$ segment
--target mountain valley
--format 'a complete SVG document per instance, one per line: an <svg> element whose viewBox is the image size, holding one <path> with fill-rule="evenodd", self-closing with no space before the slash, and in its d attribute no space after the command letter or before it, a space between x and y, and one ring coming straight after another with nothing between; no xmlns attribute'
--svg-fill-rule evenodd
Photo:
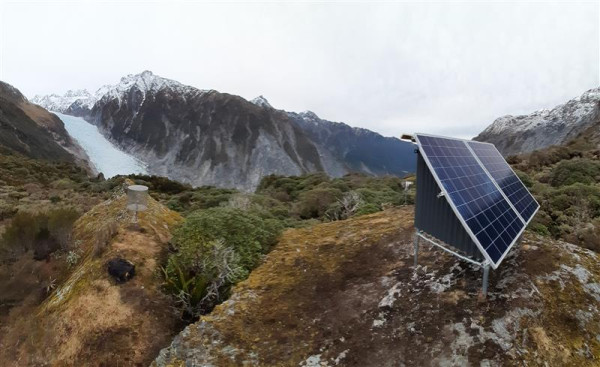
<svg viewBox="0 0 600 367"><path fill-rule="evenodd" d="M365 129L353 128L345 124L323 120L311 112L295 113L274 109L263 96L250 102L240 97L211 90L202 90L157 76L148 70L139 74L124 76L118 84L102 86L95 94L84 91L69 91L63 96L36 96L31 100L52 111L81 117L94 124L107 139L146 164L150 173L167 177L196 186L208 185L239 188L250 192L257 186L261 178L270 174L295 175L322 171L333 177L340 177L347 173L358 172L374 175L395 175L402 176L414 171L415 163L411 144L395 138L387 138Z"/></svg>
<svg viewBox="0 0 600 367"><path fill-rule="evenodd" d="M594 90L558 108L535 123L533 117L517 118L521 123L494 123L477 138L496 143L541 207L519 246L514 247L499 270L491 272L489 295L481 298L481 270L427 245L420 250L419 265L413 266L415 175L411 175L414 145L368 131L321 119L310 111L298 113L274 109L263 96L249 101L237 96L190 87L144 72L94 94L83 91L33 99L58 115L31 103L15 89L3 83L0 96L0 345L0 365L91 365L224 366L232 365L383 366L396 362L408 365L563 365L594 366L600 353L600 270L598 263L600 248L600 127ZM149 207L134 224L126 205L126 188L133 183L150 187ZM117 257L135 264L135 276L124 283L114 279L106 268ZM568 129L555 143L540 137Z"/></svg>

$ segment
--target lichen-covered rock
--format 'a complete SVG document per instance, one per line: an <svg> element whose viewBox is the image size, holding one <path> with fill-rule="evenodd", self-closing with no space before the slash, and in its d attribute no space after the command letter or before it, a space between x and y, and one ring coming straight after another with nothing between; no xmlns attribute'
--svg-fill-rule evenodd
<svg viewBox="0 0 600 367"><path fill-rule="evenodd" d="M498 270L491 272L489 293L485 302L480 299L481 270L439 250L422 246L418 266L413 268L412 223L412 207L406 207L305 229L290 229L260 267L235 288L230 299L195 324L189 326L155 359L154 366L222 366L237 365L363 366L434 365L447 366L566 365L595 366L600 355L600 315L597 304L600 294L600 265L597 253L566 243L527 233L521 246L514 248Z"/></svg>

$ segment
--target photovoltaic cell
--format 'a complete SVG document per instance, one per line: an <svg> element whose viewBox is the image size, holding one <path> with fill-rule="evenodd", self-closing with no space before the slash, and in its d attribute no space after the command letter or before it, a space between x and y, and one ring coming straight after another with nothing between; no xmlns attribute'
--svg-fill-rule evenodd
<svg viewBox="0 0 600 367"><path fill-rule="evenodd" d="M525 225L509 204L467 146L465 141L431 136L417 135L422 153L442 185L448 197L465 224L470 230L493 263L494 267L498 264L513 243Z"/></svg>
<svg viewBox="0 0 600 367"><path fill-rule="evenodd" d="M471 141L466 143L471 147L475 154L519 213L526 223L529 221L535 213L539 206L538 204L493 144L484 143Z"/></svg>

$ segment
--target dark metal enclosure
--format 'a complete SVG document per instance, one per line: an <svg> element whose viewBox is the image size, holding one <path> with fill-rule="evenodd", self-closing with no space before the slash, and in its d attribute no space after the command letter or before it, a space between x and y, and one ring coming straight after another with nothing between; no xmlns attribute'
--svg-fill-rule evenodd
<svg viewBox="0 0 600 367"><path fill-rule="evenodd" d="M418 151L417 166L417 171L415 221L415 227L454 248L464 255L476 261L483 261L484 258L479 249L466 231L461 222L455 214L447 199L443 196L437 197L441 191L433 175L430 171L422 155Z"/></svg>

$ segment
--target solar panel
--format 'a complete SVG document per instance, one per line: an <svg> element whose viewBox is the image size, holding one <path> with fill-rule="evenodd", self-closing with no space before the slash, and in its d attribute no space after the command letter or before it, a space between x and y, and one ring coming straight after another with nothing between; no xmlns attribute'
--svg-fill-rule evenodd
<svg viewBox="0 0 600 367"><path fill-rule="evenodd" d="M482 166L465 140L438 137L418 134L416 139L425 160L456 215L484 256L489 261L493 268L497 267L524 229L525 223L513 208L505 195L499 189L490 173ZM486 161L492 161L486 152L483 156ZM490 166L495 171L502 172L495 166ZM507 190L517 185L507 185ZM518 194L514 194L516 200Z"/></svg>
<svg viewBox="0 0 600 367"><path fill-rule="evenodd" d="M529 222L538 209L539 205L499 152L493 144L469 141L468 144L486 169L497 183L501 189L526 223Z"/></svg>

